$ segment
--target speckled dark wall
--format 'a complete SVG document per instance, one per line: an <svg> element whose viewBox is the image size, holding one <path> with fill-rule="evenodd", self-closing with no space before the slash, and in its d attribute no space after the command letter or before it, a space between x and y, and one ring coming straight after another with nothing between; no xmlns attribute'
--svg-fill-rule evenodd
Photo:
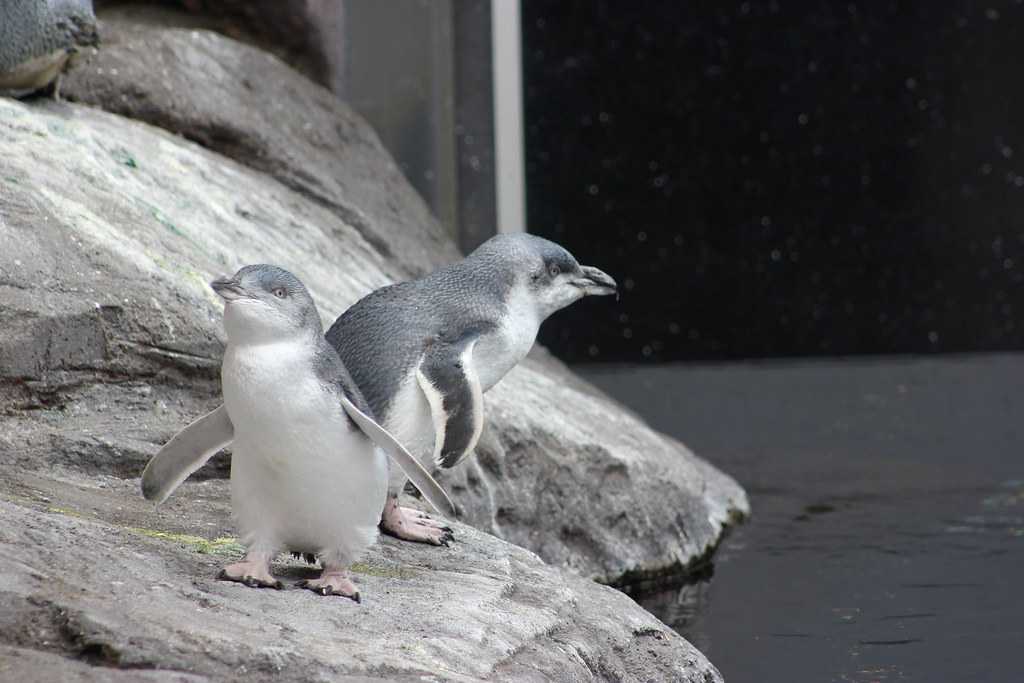
<svg viewBox="0 0 1024 683"><path fill-rule="evenodd" d="M622 301L587 300L549 320L541 339L566 360L645 360L1024 348L1024 116L1024 6L1019 2L696 2L523 0L523 15L529 228L568 245L582 261L603 267L625 284Z"/></svg>

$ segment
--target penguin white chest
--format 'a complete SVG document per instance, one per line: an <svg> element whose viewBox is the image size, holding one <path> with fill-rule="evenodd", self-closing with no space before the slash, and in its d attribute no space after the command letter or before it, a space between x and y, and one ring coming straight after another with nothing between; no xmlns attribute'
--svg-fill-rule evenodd
<svg viewBox="0 0 1024 683"><path fill-rule="evenodd" d="M351 559L373 541L386 494L387 466L383 453L349 421L335 394L316 375L313 366L313 350L298 342L249 346L228 345L221 373L225 405L235 428L231 476L233 509L245 542L271 550L286 549L306 552L331 553Z"/></svg>
<svg viewBox="0 0 1024 683"><path fill-rule="evenodd" d="M473 361L483 391L487 391L499 381L528 354L534 344L542 320L536 309L536 303L529 293L515 287L510 293L504 314L495 330L481 337L474 350Z"/></svg>
<svg viewBox="0 0 1024 683"><path fill-rule="evenodd" d="M222 382L226 405L236 431L236 441L240 432L244 441L257 440L261 443L278 442L284 434L312 437L319 432L308 427L328 427L337 420L332 412L340 414L340 405L336 411L330 411L330 394L314 374L312 352L299 343L279 343L256 345L229 345L225 353L222 369Z"/></svg>

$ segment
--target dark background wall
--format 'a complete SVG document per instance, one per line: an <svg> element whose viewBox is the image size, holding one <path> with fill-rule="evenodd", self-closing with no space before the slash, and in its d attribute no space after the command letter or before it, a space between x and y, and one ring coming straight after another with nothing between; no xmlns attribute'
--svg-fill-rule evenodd
<svg viewBox="0 0 1024 683"><path fill-rule="evenodd" d="M1024 6L1019 2L734 2L522 0L529 230L564 243L583 262L603 267L624 285L622 301L586 300L550 320L540 338L566 360L659 360L1024 348L1024 30Z"/></svg>

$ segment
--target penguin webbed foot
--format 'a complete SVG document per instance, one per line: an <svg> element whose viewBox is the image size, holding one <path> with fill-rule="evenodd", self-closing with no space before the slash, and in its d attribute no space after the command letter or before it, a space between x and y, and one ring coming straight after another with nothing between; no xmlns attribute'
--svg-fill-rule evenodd
<svg viewBox="0 0 1024 683"><path fill-rule="evenodd" d="M294 586L309 590L321 596L339 596L348 598L357 603L361 603L361 597L358 589L345 572L340 570L329 570L325 569L319 578L298 581Z"/></svg>
<svg viewBox="0 0 1024 683"><path fill-rule="evenodd" d="M427 513L413 508L399 507L399 511L408 518L411 518L421 525L430 526L441 529L448 532L452 532L452 528L443 522L434 519Z"/></svg>
<svg viewBox="0 0 1024 683"><path fill-rule="evenodd" d="M220 580L233 581L254 588L270 588L278 590L284 589L283 583L273 577L269 572L269 568L266 563L243 561L229 565L221 570L217 577Z"/></svg>
<svg viewBox="0 0 1024 683"><path fill-rule="evenodd" d="M389 500L380 523L380 528L383 533L407 541L423 543L431 545L449 547L454 540L454 533L451 527L444 523L434 519L424 512L411 508L401 507Z"/></svg>

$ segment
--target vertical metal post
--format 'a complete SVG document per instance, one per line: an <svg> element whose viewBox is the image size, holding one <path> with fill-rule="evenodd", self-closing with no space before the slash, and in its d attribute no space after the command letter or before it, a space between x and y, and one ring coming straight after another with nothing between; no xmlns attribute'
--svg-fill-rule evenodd
<svg viewBox="0 0 1024 683"><path fill-rule="evenodd" d="M492 30L493 52L495 144L495 177L497 192L497 232L513 232L525 230L525 176L523 138L523 111L520 2L516 0L492 0Z"/></svg>

